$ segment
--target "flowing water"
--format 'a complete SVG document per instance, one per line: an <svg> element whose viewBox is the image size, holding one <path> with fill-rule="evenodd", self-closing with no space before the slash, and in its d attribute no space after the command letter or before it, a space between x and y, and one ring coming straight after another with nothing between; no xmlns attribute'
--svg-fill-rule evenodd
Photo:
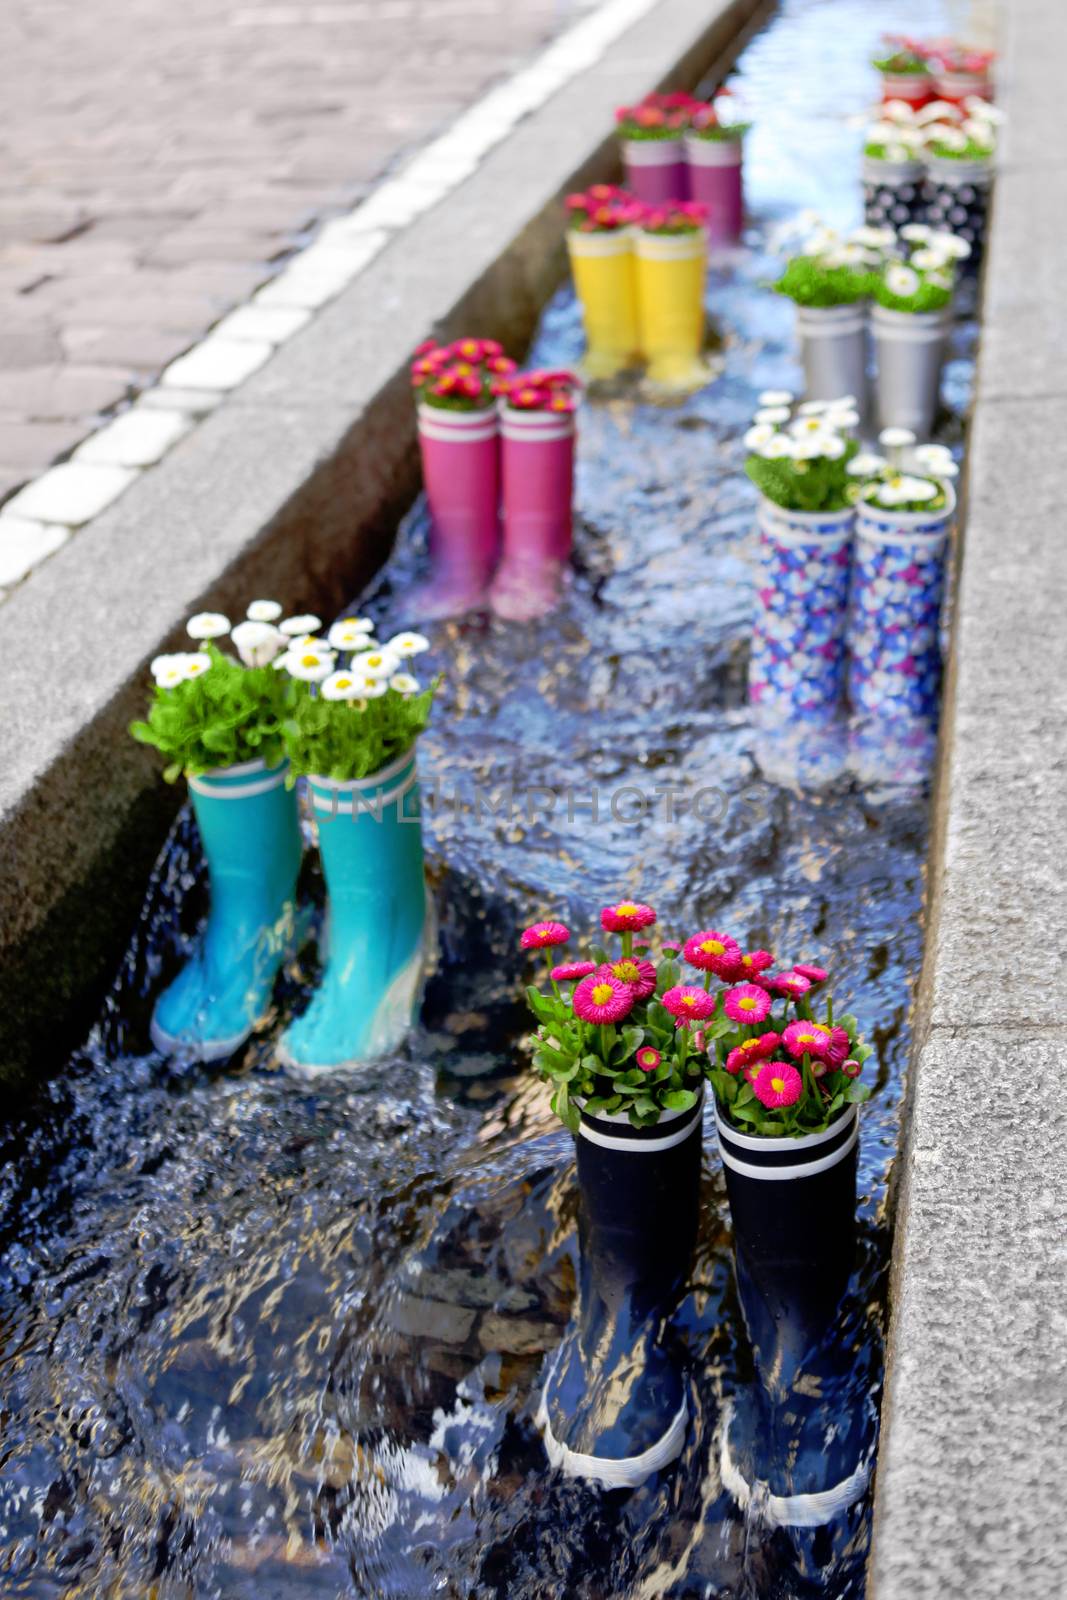
<svg viewBox="0 0 1067 1600"><path fill-rule="evenodd" d="M160 859L138 928L93 1036L5 1142L0 1273L2 1445L0 1590L5 1596L417 1600L861 1596L870 1507L861 1504L833 1531L793 1535L741 1514L719 1482L716 1441L725 1403L755 1378L736 1291L721 1167L708 1129L699 1245L676 1329L691 1358L694 1428L678 1465L631 1495L609 1494L549 1474L533 1420L540 1372L569 1319L575 1284L576 1206L572 1145L524 1065L518 929L549 911L584 932L605 900L632 893L658 907L661 925L680 934L711 923L781 955L831 965L836 993L878 1048L877 1098L866 1108L860 1171L861 1250L837 1336L851 1356L837 1402L844 1411L878 1402L889 1234L885 1189L896 1142L910 994L918 971L928 795L924 782L869 784L763 742L745 705L746 631L752 604L754 494L741 471L741 436L760 388L798 385L789 305L766 293L765 229L805 204L846 225L859 221L857 133L843 119L863 108L877 23L861 0L791 0L745 50L738 69L757 124L749 148L750 247L717 264L708 287L720 373L709 388L678 407L656 407L625 391L583 409L573 581L558 611L520 628L475 617L435 627L430 659L447 681L419 759L428 790L427 849L439 920L439 954L420 1028L397 1058L306 1084L277 1070L271 1044L315 977L310 954L283 974L275 1013L236 1061L212 1070L161 1060L146 1043L151 997L203 917L206 887L194 831L183 813ZM415 506L377 589L360 603L390 628L424 560L425 517ZM581 348L576 305L564 291L547 309L533 359L565 365ZM960 440L974 328L957 331L943 438ZM939 2L897 6L894 24L938 33L953 19ZM303 889L317 908L323 895L311 857Z"/></svg>

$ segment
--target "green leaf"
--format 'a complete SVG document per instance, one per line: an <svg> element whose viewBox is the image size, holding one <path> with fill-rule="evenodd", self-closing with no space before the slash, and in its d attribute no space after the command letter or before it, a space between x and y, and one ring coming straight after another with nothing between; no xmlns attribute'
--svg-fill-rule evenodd
<svg viewBox="0 0 1067 1600"><path fill-rule="evenodd" d="M872 1088L856 1079L851 1081L844 1093L845 1100L850 1103L863 1103L871 1097Z"/></svg>
<svg viewBox="0 0 1067 1600"><path fill-rule="evenodd" d="M663 1097L663 1104L667 1109L682 1111L689 1109L696 1103L697 1096L693 1091L686 1089L670 1090Z"/></svg>
<svg viewBox="0 0 1067 1600"><path fill-rule="evenodd" d="M747 1123L758 1123L761 1119L761 1113L758 1103L742 1103L738 1100L733 1103L730 1109L732 1117Z"/></svg>

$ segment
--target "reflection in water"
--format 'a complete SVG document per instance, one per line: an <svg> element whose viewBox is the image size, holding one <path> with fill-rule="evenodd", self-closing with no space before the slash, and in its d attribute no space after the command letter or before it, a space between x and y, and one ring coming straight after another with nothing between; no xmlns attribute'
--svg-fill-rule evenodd
<svg viewBox="0 0 1067 1600"><path fill-rule="evenodd" d="M0 1586L10 1596L252 1600L445 1595L447 1600L859 1596L870 1508L862 1501L834 1531L768 1528L755 1501L742 1517L718 1476L723 1405L754 1393L754 1356L739 1303L713 1129L706 1127L700 1235L674 1334L689 1360L692 1425L679 1466L626 1497L549 1475L534 1420L543 1358L560 1343L576 1289L576 1197L571 1140L550 1115L544 1089L521 1073L516 931L548 908L581 929L607 898L639 891L676 933L709 922L802 961L830 957L835 989L878 1051L881 1093L865 1111L858 1260L833 1336L853 1357L835 1400L846 1420L878 1400L885 1259L884 1187L895 1141L926 838L926 796L915 772L880 771L867 791L810 729L797 752L761 743L746 704L746 646L755 544L752 489L741 472L741 438L759 389L796 383L789 308L760 289L773 263L738 251L712 274L708 303L725 336L722 376L675 409L648 406L621 392L583 411L573 584L559 610L539 624L515 628L477 617L436 627L431 664L447 671L446 695L423 749L429 866L440 920L440 955L419 1031L397 1057L309 1085L278 1072L271 1046L308 997L312 954L282 974L275 1012L235 1063L208 1070L163 1061L147 1047L150 1001L204 909L204 876L189 816L180 818L150 887L145 914L93 1037L8 1142L3 1166ZM840 119L861 105L876 21L860 0L795 0L747 50L741 66L756 116L748 188L759 224L813 200L844 223L859 215L851 133ZM417 508L370 609L393 622L423 559L424 523ZM564 293L549 308L533 359L564 366L579 354L577 310ZM973 329L962 328L948 377L955 409L965 401ZM448 799L500 792L515 787L513 814L464 811ZM938 30L939 3L899 5L898 26ZM315 863L305 864L304 897L322 904Z"/></svg>

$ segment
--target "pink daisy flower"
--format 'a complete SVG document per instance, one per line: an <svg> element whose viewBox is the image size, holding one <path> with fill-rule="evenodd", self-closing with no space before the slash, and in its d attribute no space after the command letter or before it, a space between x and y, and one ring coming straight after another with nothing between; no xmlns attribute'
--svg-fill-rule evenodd
<svg viewBox="0 0 1067 1600"><path fill-rule="evenodd" d="M811 988L810 980L794 970L778 975L773 981L773 987L778 993L793 999L799 998Z"/></svg>
<svg viewBox="0 0 1067 1600"><path fill-rule="evenodd" d="M824 1059L831 1065L835 1067L840 1066L849 1055L850 1046L848 1033L845 1029L838 1027L829 1027L825 1022L812 1025L826 1037L826 1049L824 1053Z"/></svg>
<svg viewBox="0 0 1067 1600"><path fill-rule="evenodd" d="M742 954L737 965L738 969L737 975L751 981L755 977L772 966L774 958L771 953L765 950L758 950Z"/></svg>
<svg viewBox="0 0 1067 1600"><path fill-rule="evenodd" d="M554 947L564 944L570 940L570 931L565 925L551 920L531 925L522 932L519 945L523 950Z"/></svg>
<svg viewBox="0 0 1067 1600"><path fill-rule="evenodd" d="M704 1021L711 1017L715 1009L716 999L701 987L687 985L680 985L667 990L662 997L662 1003L679 1024L695 1021Z"/></svg>
<svg viewBox="0 0 1067 1600"><path fill-rule="evenodd" d="M796 1020L786 1026L782 1033L782 1041L791 1056L798 1059L807 1054L822 1060L827 1060L830 1045L829 1030L823 1025L803 1020Z"/></svg>
<svg viewBox="0 0 1067 1600"><path fill-rule="evenodd" d="M769 1110L794 1105L803 1093L803 1081L800 1073L791 1064L783 1062L771 1062L764 1064L752 1085L757 1099Z"/></svg>
<svg viewBox="0 0 1067 1600"><path fill-rule="evenodd" d="M841 1070L850 1078L855 1078L859 1076L862 1070L862 1064L852 1059L849 1059L844 1062Z"/></svg>
<svg viewBox="0 0 1067 1600"><path fill-rule="evenodd" d="M630 987L633 992L635 1001L646 999L654 993L657 980L656 967L647 960L634 957L621 959L608 964L600 970Z"/></svg>
<svg viewBox="0 0 1067 1600"><path fill-rule="evenodd" d="M736 1022L746 1024L756 1024L764 1021L770 1012L772 1003L771 998L764 989L752 984L743 984L727 991L724 1000L724 1008L726 1015Z"/></svg>
<svg viewBox="0 0 1067 1600"><path fill-rule="evenodd" d="M772 1031L745 1041L739 1046L730 1051L725 1062L726 1070L732 1074L736 1074L744 1067L753 1063L759 1063L773 1055L779 1045L779 1035Z"/></svg>
<svg viewBox="0 0 1067 1600"><path fill-rule="evenodd" d="M708 971L727 979L733 976L741 956L741 948L735 940L714 930L705 930L694 935L685 942L682 953L685 961L701 970Z"/></svg>
<svg viewBox="0 0 1067 1600"><path fill-rule="evenodd" d="M828 972L820 967L811 965L795 963L793 971L806 978L813 984L824 982L828 976Z"/></svg>
<svg viewBox="0 0 1067 1600"><path fill-rule="evenodd" d="M636 1061L641 1070L645 1072L650 1072L658 1068L662 1060L661 1052L651 1046L642 1046L636 1053Z"/></svg>
<svg viewBox="0 0 1067 1600"><path fill-rule="evenodd" d="M589 961L580 961L558 965L551 970L551 977L555 982L577 981L595 972L596 968L594 963Z"/></svg>
<svg viewBox="0 0 1067 1600"><path fill-rule="evenodd" d="M650 906L631 901L624 900L614 905L602 908L600 915L601 926L607 931L616 932L629 932L644 928L655 923L658 915Z"/></svg>
<svg viewBox="0 0 1067 1600"><path fill-rule="evenodd" d="M572 1003L575 1013L584 1021L596 1024L611 1024L619 1021L629 1013L635 1003L629 987L612 977L594 973L581 981L574 990Z"/></svg>

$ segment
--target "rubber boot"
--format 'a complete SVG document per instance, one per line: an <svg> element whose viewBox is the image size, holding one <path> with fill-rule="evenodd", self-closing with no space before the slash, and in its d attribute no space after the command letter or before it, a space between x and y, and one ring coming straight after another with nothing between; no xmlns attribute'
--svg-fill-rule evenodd
<svg viewBox="0 0 1067 1600"><path fill-rule="evenodd" d="M499 552L500 447L496 409L468 412L450 411L423 405L418 409L418 428L425 487L431 516L430 548L432 576L414 597L412 614L425 619L459 614L485 605L489 583Z"/></svg>
<svg viewBox="0 0 1067 1600"><path fill-rule="evenodd" d="M588 349L579 367L587 380L608 379L638 364L640 357L633 237L628 229L606 232L584 233L571 229L566 236L577 297L580 302Z"/></svg>
<svg viewBox="0 0 1067 1600"><path fill-rule="evenodd" d="M703 300L707 257L707 237L703 229L674 235L652 234L638 231L636 238L637 297L641 347L648 364L647 375L650 384L664 392L684 394L706 385L710 372L702 356L705 321Z"/></svg>
<svg viewBox="0 0 1067 1600"><path fill-rule="evenodd" d="M281 1042L278 1054L285 1063L310 1072L373 1059L397 1048L414 1020L424 968L428 905L423 866L421 819L415 753L413 748L370 778L344 783L317 777L309 778L309 790L318 825L319 845L328 897L325 971L307 1010L291 1025Z"/></svg>
<svg viewBox="0 0 1067 1600"><path fill-rule="evenodd" d="M583 1116L577 1140L580 1264L579 1297L574 1320L549 1365L537 1418L550 1462L567 1474L614 1488L634 1488L678 1457L684 1446L689 1418L684 1377L663 1339L687 1273L696 1236L702 1133L702 1101L686 1112L665 1114L651 1129L635 1130L625 1117Z"/></svg>
<svg viewBox="0 0 1067 1600"><path fill-rule="evenodd" d="M712 248L734 245L740 240L743 224L743 145L741 140L711 140L689 135L686 140L686 153L689 170L689 186L691 199L706 206L708 210L707 226L709 242Z"/></svg>
<svg viewBox="0 0 1067 1600"><path fill-rule="evenodd" d="M295 889L302 853L296 794L285 786L287 763L268 771L261 760L189 777L189 789L210 877L210 913L197 950L175 980L158 998L150 1027L154 1046L167 1054L186 1053L206 1061L226 1058L242 1044L268 1006L275 975L292 945L295 925Z"/></svg>
<svg viewBox="0 0 1067 1600"><path fill-rule="evenodd" d="M857 1108L853 1106L827 1132L798 1139L742 1135L716 1118L734 1231L739 1293L757 1369L757 1383L734 1397L723 1418L720 1451L721 1480L740 1506L771 1527L810 1529L832 1523L866 1492L873 1457L875 1418L865 1396L858 1404L853 1393L856 1351L835 1334L839 1308L854 1263L858 1131Z"/></svg>
<svg viewBox="0 0 1067 1600"><path fill-rule="evenodd" d="M528 621L547 613L558 600L564 569L571 551L574 478L575 423L573 413L503 410L502 419L504 531L503 556L491 589L492 610L506 620Z"/></svg>
<svg viewBox="0 0 1067 1600"><path fill-rule="evenodd" d="M680 135L676 138L657 140L623 140L621 146L626 188L635 199L647 205L658 206L690 200L689 177L683 140Z"/></svg>

